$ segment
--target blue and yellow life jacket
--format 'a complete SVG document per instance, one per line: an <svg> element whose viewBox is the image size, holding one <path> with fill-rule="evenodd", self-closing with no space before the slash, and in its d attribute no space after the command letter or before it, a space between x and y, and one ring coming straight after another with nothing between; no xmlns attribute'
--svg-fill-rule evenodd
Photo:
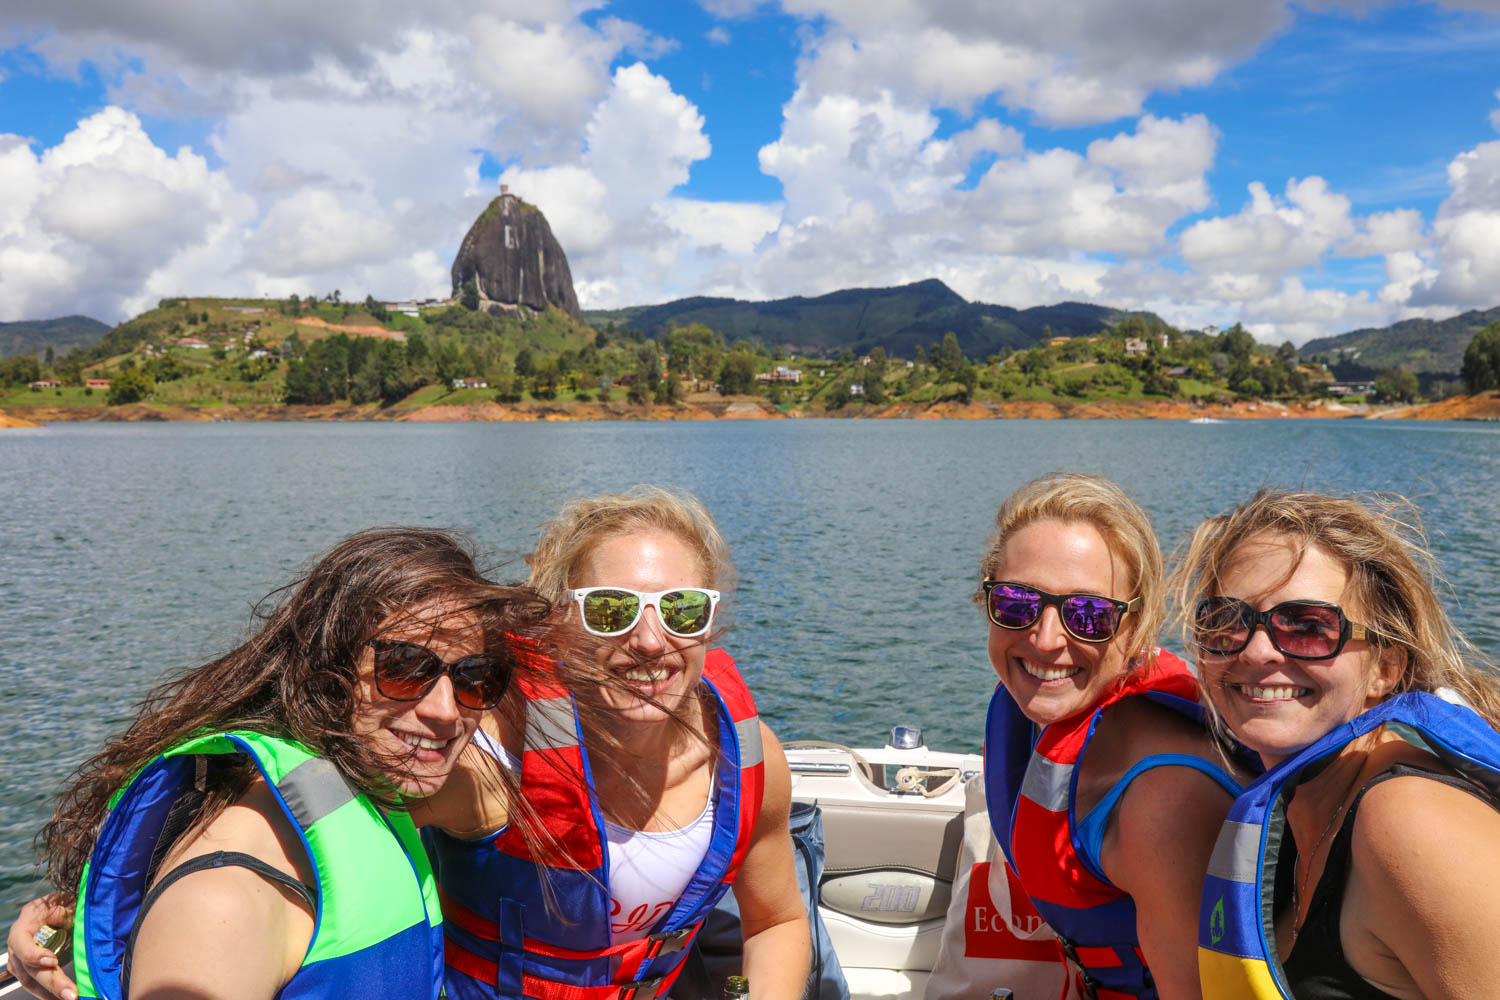
<svg viewBox="0 0 1500 1000"><path fill-rule="evenodd" d="M1203 995L1218 1000L1293 1000L1275 945L1274 915L1276 868L1284 833L1286 804L1298 784L1313 777L1351 742L1381 726L1387 726L1411 743L1433 754L1452 769L1500 795L1500 736L1475 712L1426 693L1412 692L1395 696L1341 726L1263 775L1237 799L1219 835L1205 884L1200 916L1199 965Z"/></svg>
<svg viewBox="0 0 1500 1000"><path fill-rule="evenodd" d="M350 786L335 767L299 743L246 731L198 736L172 748L144 767L114 798L82 878L74 928L74 963L80 998L120 1000L131 932L151 877L151 863L173 805L192 786L201 757L244 753L254 762L298 834L314 870L316 923L302 966L278 995L281 1000L355 996L363 1000L431 1000L442 995L444 969L440 913L431 871L412 822L404 812L384 813Z"/></svg>

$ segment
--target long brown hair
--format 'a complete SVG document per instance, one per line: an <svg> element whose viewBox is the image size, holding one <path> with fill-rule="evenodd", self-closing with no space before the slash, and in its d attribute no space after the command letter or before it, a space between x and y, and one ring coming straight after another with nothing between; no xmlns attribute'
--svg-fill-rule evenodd
<svg viewBox="0 0 1500 1000"><path fill-rule="evenodd" d="M300 578L268 595L253 611L258 625L242 644L210 662L168 678L149 691L128 731L80 766L39 836L48 875L59 892L72 899L113 793L144 765L181 740L201 732L243 729L298 740L335 765L351 784L384 805L394 805L398 794L388 776L389 763L352 733L351 722L359 705L357 677L362 644L393 619L408 621L425 604L441 602L435 620L463 612L483 631L488 649L511 671L533 670L545 660L530 653L555 650L572 633L550 621L552 604L527 588L491 584L480 572L471 543L455 533L435 529L394 527L368 530L343 540L322 556ZM197 818L200 823L246 791L254 770L245 763L215 771L216 782ZM567 658L588 662L587 654Z"/></svg>
<svg viewBox="0 0 1500 1000"><path fill-rule="evenodd" d="M1402 675L1392 692L1452 690L1493 726L1500 725L1500 683L1493 664L1452 624L1437 589L1448 589L1429 550L1416 507L1403 497L1380 495L1345 497L1262 487L1248 502L1198 525L1171 578L1186 647L1194 650L1191 613L1200 598L1217 593L1221 576L1242 545L1259 535L1286 538L1294 547L1293 567L1308 549L1315 547L1332 557L1348 572L1347 590L1358 605L1373 646L1401 658Z"/></svg>

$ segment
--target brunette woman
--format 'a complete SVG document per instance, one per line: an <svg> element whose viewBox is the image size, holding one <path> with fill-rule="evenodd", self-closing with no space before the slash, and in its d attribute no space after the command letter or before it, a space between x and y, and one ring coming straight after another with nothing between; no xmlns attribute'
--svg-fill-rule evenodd
<svg viewBox="0 0 1500 1000"><path fill-rule="evenodd" d="M1162 559L1146 514L1114 485L1089 475L1053 474L1026 484L1005 501L997 515L995 535L981 563L982 586L974 597L987 611L989 658L1001 681L991 701L984 749L988 804L996 837L1029 897L1057 934L1084 996L1199 997L1195 944L1198 901L1214 838L1241 783L1223 768L1197 708L1198 686L1182 661L1154 644L1165 615Z"/></svg>
<svg viewBox="0 0 1500 1000"><path fill-rule="evenodd" d="M1238 799L1219 840L1203 901L1200 956L1205 994L1224 998L1485 998L1497 995L1494 953L1500 930L1500 876L1491 860L1500 856L1500 736L1500 691L1493 668L1455 629L1435 588L1433 562L1407 506L1308 493L1265 490L1243 505L1198 527L1177 580L1204 685L1218 717L1238 741L1258 754L1269 770Z"/></svg>
<svg viewBox="0 0 1500 1000"><path fill-rule="evenodd" d="M72 927L77 989L12 928L11 955L25 986L40 995L122 998L293 997L433 998L443 989L443 951L436 891L406 806L440 790L488 709L498 704L520 663L510 644L550 642L549 604L528 590L493 586L481 576L465 543L448 533L421 529L383 529L352 536L321 558L242 646L153 690L127 732L82 766L44 831L45 861L58 893L29 907L16 926L28 929L77 902Z"/></svg>

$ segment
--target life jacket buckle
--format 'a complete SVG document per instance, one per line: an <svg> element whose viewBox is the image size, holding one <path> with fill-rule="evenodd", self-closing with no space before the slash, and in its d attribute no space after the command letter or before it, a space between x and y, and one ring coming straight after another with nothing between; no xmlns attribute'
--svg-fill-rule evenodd
<svg viewBox="0 0 1500 1000"><path fill-rule="evenodd" d="M675 930L655 933L649 935L649 940L659 945L653 952L653 958L657 955L671 954L682 951L691 937L697 925L690 925Z"/></svg>
<svg viewBox="0 0 1500 1000"><path fill-rule="evenodd" d="M1082 994L1088 1000L1096 1000L1099 981L1089 971L1080 958L1072 941L1058 934L1057 939L1060 948L1068 962L1072 966Z"/></svg>
<svg viewBox="0 0 1500 1000"><path fill-rule="evenodd" d="M619 1000L655 1000L667 977L662 975L629 983L622 986L619 995Z"/></svg>

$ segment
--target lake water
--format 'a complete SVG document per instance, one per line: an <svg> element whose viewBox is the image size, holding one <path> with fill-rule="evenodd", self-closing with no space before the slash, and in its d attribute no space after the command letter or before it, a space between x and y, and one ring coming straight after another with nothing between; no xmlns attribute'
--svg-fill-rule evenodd
<svg viewBox="0 0 1500 1000"><path fill-rule="evenodd" d="M1417 500L1454 591L1456 616L1491 655L1500 654L1500 602L1494 594L1500 557L1500 426L1374 421L1251 421L1204 425L1167 421L784 421L756 422L517 424L69 424L0 432L0 672L5 779L0 784L0 915L35 886L30 842L70 768L128 721L134 703L164 669L203 661L241 636L252 602L288 579L305 559L358 528L397 523L458 527L510 564L497 575L517 579L536 529L568 497L651 481L696 491L714 513L733 548L739 575L726 642L755 691L763 718L782 737L879 744L894 721L917 720L935 748L976 750L993 677L985 653L986 626L969 599L995 508L1018 484L1050 470L1078 470L1112 477L1145 506L1169 551L1194 524L1269 483L1318 489L1398 491Z"/></svg>

